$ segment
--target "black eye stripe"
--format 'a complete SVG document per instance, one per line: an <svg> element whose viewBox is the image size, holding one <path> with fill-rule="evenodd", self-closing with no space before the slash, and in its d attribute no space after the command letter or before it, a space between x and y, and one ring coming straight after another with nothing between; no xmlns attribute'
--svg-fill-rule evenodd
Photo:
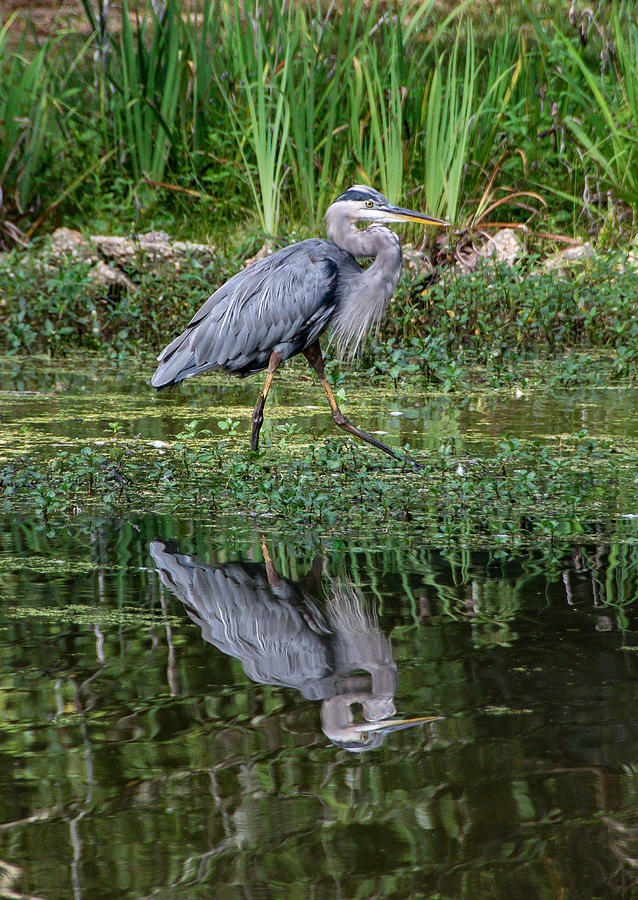
<svg viewBox="0 0 638 900"><path fill-rule="evenodd" d="M346 200L364 202L368 201L384 203L387 202L386 198L378 192L372 190L368 191L364 191L351 188L338 197L335 202Z"/></svg>
<svg viewBox="0 0 638 900"><path fill-rule="evenodd" d="M362 193L357 191L347 191L336 199L339 201L344 200L361 201L365 201L370 199L368 195Z"/></svg>

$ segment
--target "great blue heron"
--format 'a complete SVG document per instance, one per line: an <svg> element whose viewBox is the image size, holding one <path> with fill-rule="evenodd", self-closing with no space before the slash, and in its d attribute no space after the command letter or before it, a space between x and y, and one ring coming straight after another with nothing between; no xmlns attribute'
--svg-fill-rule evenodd
<svg viewBox="0 0 638 900"><path fill-rule="evenodd" d="M350 587L330 581L326 603L315 597L319 573L314 566L312 576L295 583L278 575L262 540L265 564L247 563L206 564L194 558L171 551L162 541L153 541L149 548L163 584L182 601L191 619L200 627L203 638L223 652L240 660L248 677L256 682L294 688L307 699L321 701L321 720L323 732L336 745L355 752L379 747L388 733L432 720L438 717L395 719L394 697L398 680L390 642L379 628L376 618ZM364 721L355 722L355 712L360 707Z"/></svg>
<svg viewBox="0 0 638 900"><path fill-rule="evenodd" d="M341 428L394 457L401 458L390 447L353 425L341 412L325 374L319 336L329 328L341 356L355 354L366 334L380 322L400 276L402 260L400 240L384 223L413 221L426 225L446 226L443 220L391 204L379 191L357 184L338 197L325 214L328 239L307 239L282 249L244 269L219 288L194 315L186 329L162 351L151 384L159 390L174 385L191 376L214 369L245 376L267 369L266 379L252 416L251 449L257 451L265 403L276 368L285 360L301 352L319 375L331 408L334 421ZM374 260L366 269L357 264L357 258L370 258ZM361 231L357 222L372 223Z"/></svg>

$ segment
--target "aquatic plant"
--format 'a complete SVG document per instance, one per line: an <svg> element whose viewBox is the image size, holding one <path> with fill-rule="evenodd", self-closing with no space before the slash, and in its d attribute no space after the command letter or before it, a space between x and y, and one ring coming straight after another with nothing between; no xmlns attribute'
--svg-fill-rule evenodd
<svg viewBox="0 0 638 900"><path fill-rule="evenodd" d="M341 531L371 527L413 530L439 544L463 543L468 546L517 546L571 540L589 533L593 524L612 535L619 515L632 510L638 500L634 478L635 460L633 449L591 436L585 431L550 442L505 439L494 442L486 453L458 452L452 441L444 441L436 450L420 457L423 468L416 473L393 460L382 462L354 445L330 439L308 448L299 440L298 427L286 425L272 430L259 457L244 451L234 420L223 419L211 430L192 420L171 441L158 443L119 435L98 442L84 441L79 447L52 451L48 461L18 455L0 468L0 506L7 512L34 508L47 524L71 515L142 511L150 505L157 510L203 510L237 516L246 509L268 522L294 521L297 527L327 527Z"/></svg>

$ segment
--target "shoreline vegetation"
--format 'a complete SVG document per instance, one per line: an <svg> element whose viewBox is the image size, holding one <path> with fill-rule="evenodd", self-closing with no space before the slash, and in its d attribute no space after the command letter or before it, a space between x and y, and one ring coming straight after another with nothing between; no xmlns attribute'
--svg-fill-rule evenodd
<svg viewBox="0 0 638 900"><path fill-rule="evenodd" d="M454 223L445 235L430 234L415 248L411 229L401 229L409 263L381 335L391 347L382 365L391 370L407 356L435 383L451 368L533 353L557 355L573 347L614 352L619 377L634 372L638 342L635 314L638 243L638 26L626 1L593 11L577 5L550 14L543 3L526 4L524 13L503 2L481 11L469 2L353 3L345 16L336 5L222 0L122 3L116 12L109 4L77 0L44 27L40 7L13 12L0 28L0 251L0 352L61 354L76 349L115 352L157 351L214 289L258 253L321 232L324 210L338 192L357 181L374 184L393 201L406 201ZM123 265L94 247L100 278L74 248L53 258L49 235L60 225L88 234L113 234L132 239L141 251ZM140 235L150 232L211 247L208 257L189 253L172 272L142 249ZM504 231L517 246L506 258L513 266L484 264L480 255ZM587 249L579 264L556 271L539 262L564 250ZM362 361L366 371L375 355L373 340Z"/></svg>
<svg viewBox="0 0 638 900"><path fill-rule="evenodd" d="M513 364L534 359L558 359L573 351L607 354L611 361L610 379L635 379L638 368L638 252L631 248L595 253L588 243L543 258L520 249L518 259L482 255L482 248L491 248L489 236L472 256L446 267L433 268L426 253L409 246L405 248L403 273L379 334L368 339L360 356L348 366L373 378L413 376L424 385L451 390L468 379L471 368L479 365L496 374ZM168 240L167 234L140 235L134 241L105 235L84 239L79 233L60 228L51 240L35 241L27 252L18 249L0 256L0 354L45 354L53 358L80 351L99 352L110 358L157 353L213 291L239 268L235 257L211 245Z"/></svg>
<svg viewBox="0 0 638 900"><path fill-rule="evenodd" d="M371 182L388 196L451 221L454 227L413 247L411 229L402 229L408 265L382 333L390 348L379 361L374 340L363 355L362 368L414 366L436 385L464 366L537 353L554 356L572 348L613 351L619 378L634 373L638 349L635 311L638 246L638 26L626 1L593 12L576 4L550 14L542 3L526 4L524 14L500 2L481 12L472 3L353 3L346 16L334 5L218 1L122 3L118 14L106 3L81 0L42 27L22 8L8 17L0 30L0 246L0 352L62 354L75 350L127 353L159 349L206 297L257 253L322 231L322 215L335 194L355 181ZM99 279L83 254L71 250L52 259L50 235L60 224L87 234L113 234L132 239L141 251L124 265L94 247ZM211 247L208 258L192 253L173 271L142 252L140 235L150 232ZM480 255L502 232L503 223L518 248L507 258L514 266L484 264ZM579 264L553 271L539 262L564 250L587 249Z"/></svg>

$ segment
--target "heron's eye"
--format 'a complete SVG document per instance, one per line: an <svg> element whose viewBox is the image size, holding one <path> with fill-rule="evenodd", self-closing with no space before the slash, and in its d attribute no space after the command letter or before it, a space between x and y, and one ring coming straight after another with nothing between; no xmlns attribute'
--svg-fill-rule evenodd
<svg viewBox="0 0 638 900"><path fill-rule="evenodd" d="M362 732L360 736L361 741L364 743L368 741L369 736L368 732Z"/></svg>
<svg viewBox="0 0 638 900"><path fill-rule="evenodd" d="M369 200L367 202L366 200L365 206L368 208L372 208L374 204L373 205L373 201Z"/></svg>

